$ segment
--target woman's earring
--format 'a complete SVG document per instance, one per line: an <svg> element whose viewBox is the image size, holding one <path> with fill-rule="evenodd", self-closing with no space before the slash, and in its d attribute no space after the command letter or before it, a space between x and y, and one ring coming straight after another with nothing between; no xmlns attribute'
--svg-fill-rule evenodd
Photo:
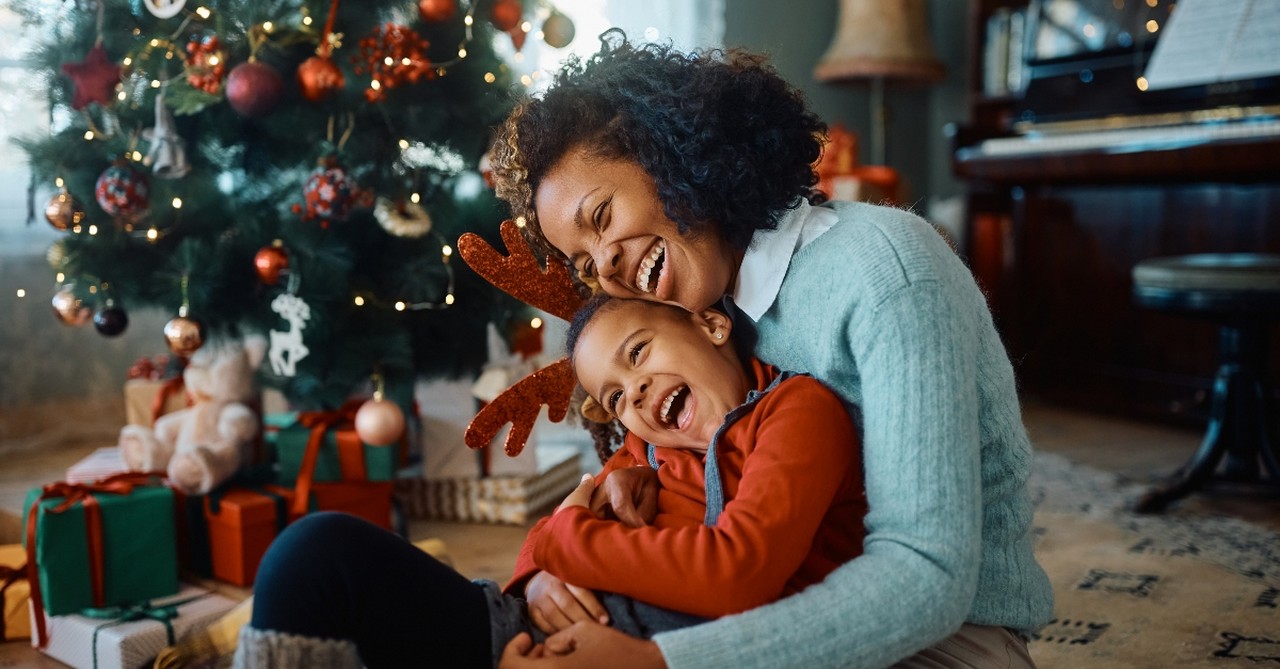
<svg viewBox="0 0 1280 669"><path fill-rule="evenodd" d="M723 333L717 332L715 334L716 339L719 340L723 339Z"/></svg>

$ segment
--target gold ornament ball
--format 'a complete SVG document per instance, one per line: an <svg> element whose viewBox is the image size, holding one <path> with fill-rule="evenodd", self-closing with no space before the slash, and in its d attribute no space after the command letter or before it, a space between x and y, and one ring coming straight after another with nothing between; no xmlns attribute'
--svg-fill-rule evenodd
<svg viewBox="0 0 1280 669"><path fill-rule="evenodd" d="M179 316L166 323L163 329L164 337L169 348L174 354L184 358L188 357L202 346L204 342L204 329L202 324L190 318Z"/></svg>
<svg viewBox="0 0 1280 669"><path fill-rule="evenodd" d="M372 446L386 446L396 443L405 431L405 417L399 406L388 400L374 398L361 405L355 416L355 429L362 442Z"/></svg>
<svg viewBox="0 0 1280 669"><path fill-rule="evenodd" d="M543 24L542 29L544 41L550 46L557 49L566 47L571 43L575 35L575 27L571 19L559 11L553 11Z"/></svg>
<svg viewBox="0 0 1280 669"><path fill-rule="evenodd" d="M92 317L92 309L79 298L70 287L64 287L57 291L53 297L51 303L52 309L57 319L62 323L69 326L81 326L87 323Z"/></svg>
<svg viewBox="0 0 1280 669"><path fill-rule="evenodd" d="M52 227L60 231L68 231L80 224L85 214L83 209L71 194L64 190L52 196L45 210L45 217Z"/></svg>

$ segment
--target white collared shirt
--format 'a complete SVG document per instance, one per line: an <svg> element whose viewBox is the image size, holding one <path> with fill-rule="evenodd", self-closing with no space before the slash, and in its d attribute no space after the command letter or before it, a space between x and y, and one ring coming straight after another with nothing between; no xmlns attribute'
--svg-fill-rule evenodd
<svg viewBox="0 0 1280 669"><path fill-rule="evenodd" d="M793 255L832 227L838 220L838 215L829 207L814 207L802 199L799 206L785 213L774 230L760 230L755 233L739 267L732 296L735 305L754 321L758 321L775 301Z"/></svg>

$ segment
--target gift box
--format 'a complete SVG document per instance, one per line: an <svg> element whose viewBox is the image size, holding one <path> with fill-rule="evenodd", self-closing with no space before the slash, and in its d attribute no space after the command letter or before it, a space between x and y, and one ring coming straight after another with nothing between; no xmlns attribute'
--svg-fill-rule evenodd
<svg viewBox="0 0 1280 669"><path fill-rule="evenodd" d="M211 577L239 586L252 586L259 564L269 545L288 523L293 490L276 485L230 486L202 496L182 497L180 504L180 559L183 567L200 576Z"/></svg>
<svg viewBox="0 0 1280 669"><path fill-rule="evenodd" d="M103 447L96 450L67 469L64 480L72 484L90 483L103 479L115 474L127 471L127 467L122 458L118 447Z"/></svg>
<svg viewBox="0 0 1280 669"><path fill-rule="evenodd" d="M200 577L213 578L239 586L251 586L262 558L270 544L289 522L306 513L323 510L344 512L360 517L386 529L392 529L392 485L388 482L348 482L314 483L305 487L306 505L294 505L295 490L272 484L244 484L242 478L206 495L189 497L176 492L178 518L179 558L184 570Z"/></svg>
<svg viewBox="0 0 1280 669"><path fill-rule="evenodd" d="M537 473L531 476L503 476L431 479L400 479L396 481L396 496L410 516L438 520L523 525L542 512L558 503L581 482L580 449L567 445L537 447Z"/></svg>
<svg viewBox="0 0 1280 669"><path fill-rule="evenodd" d="M269 427L279 468L278 481L284 484L294 483L305 468L311 467L311 480L318 482L347 481L388 481L394 478L401 463L403 450L400 446L375 446L364 444L355 432L354 417L363 400L351 401L336 411L300 412L291 416L272 415L265 420Z"/></svg>
<svg viewBox="0 0 1280 669"><path fill-rule="evenodd" d="M348 481L344 482L316 483L311 486L307 511L334 511L347 513L359 517L384 529L393 530L392 513L394 490L392 482L364 482ZM296 511L300 492L295 487L294 505Z"/></svg>
<svg viewBox="0 0 1280 669"><path fill-rule="evenodd" d="M235 600L190 586L185 586L176 595L131 606L87 610L83 613L48 617L49 643L41 650L47 655L78 669L136 669L149 666L162 649L206 627L236 606Z"/></svg>
<svg viewBox="0 0 1280 669"><path fill-rule="evenodd" d="M160 479L141 473L119 474L94 484L55 483L29 491L25 506L25 544L29 563L36 563L38 578L29 585L36 621L37 644L43 642L41 626L45 614L60 615L91 607L117 606L174 594L178 590L173 501L172 492L162 485L148 485Z"/></svg>
<svg viewBox="0 0 1280 669"><path fill-rule="evenodd" d="M414 398L419 410L419 447L421 451L424 477L430 479L455 479L480 477L482 455L467 447L464 440L465 430L480 406L472 394L472 380L432 380L418 382L414 389Z"/></svg>
<svg viewBox="0 0 1280 669"><path fill-rule="evenodd" d="M0 546L0 641L30 638L31 629L28 610L29 594L29 585L27 581L26 552L20 544Z"/></svg>
<svg viewBox="0 0 1280 669"><path fill-rule="evenodd" d="M124 384L126 424L151 427L159 416L185 408L189 405L189 399L182 382L182 376L166 380L158 380L146 378L128 379Z"/></svg>

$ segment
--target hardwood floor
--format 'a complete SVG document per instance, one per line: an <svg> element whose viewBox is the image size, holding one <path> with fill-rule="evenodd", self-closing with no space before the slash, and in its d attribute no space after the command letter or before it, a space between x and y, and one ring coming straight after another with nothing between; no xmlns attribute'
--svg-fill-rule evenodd
<svg viewBox="0 0 1280 669"><path fill-rule="evenodd" d="M1149 480L1172 472L1194 452L1202 436L1196 430L1139 422L1030 402L1024 408L1024 417L1033 442L1039 450L1061 454L1071 460L1138 480ZM0 543L18 542L18 514L26 490L31 486L59 478L66 467L99 446L110 444L119 428L111 402L94 409L102 413L95 419L92 412L79 412L75 422L51 420L53 427L39 434L16 434L0 430ZM470 578L489 578L502 583L510 577L515 557L528 527L483 525L415 520L409 528L412 540L436 537L444 541L455 569ZM1243 518L1280 532L1280 495L1275 491L1242 490L1213 486L1177 504L1186 507ZM38 654L24 642L0 643L0 667L58 668L65 666Z"/></svg>

